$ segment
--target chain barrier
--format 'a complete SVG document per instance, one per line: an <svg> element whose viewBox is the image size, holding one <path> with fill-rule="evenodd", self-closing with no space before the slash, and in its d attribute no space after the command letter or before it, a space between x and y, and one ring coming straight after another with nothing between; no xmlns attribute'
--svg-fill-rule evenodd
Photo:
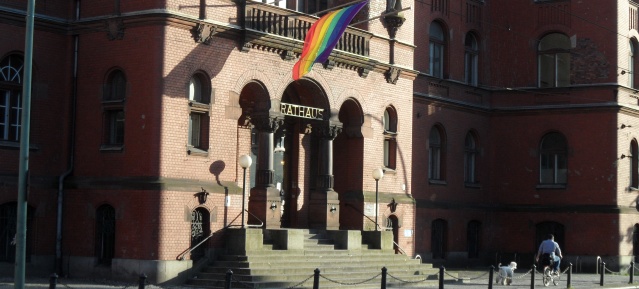
<svg viewBox="0 0 639 289"><path fill-rule="evenodd" d="M346 282L338 282L340 281L333 280L321 274L319 274L319 276L331 282L341 285L357 285L365 283L373 280L381 275L383 273L380 273L375 276L369 279L359 282L348 283Z"/></svg>
<svg viewBox="0 0 639 289"><path fill-rule="evenodd" d="M614 275L620 275L627 274L630 268L629 266L628 268L619 272L614 272L610 270L607 268L605 268L605 271Z"/></svg>
<svg viewBox="0 0 639 289"><path fill-rule="evenodd" d="M288 289L297 288L297 287L302 285L315 276L314 275L314 274L310 275L309 277L302 281L292 286L285 288Z"/></svg>
<svg viewBox="0 0 639 289"><path fill-rule="evenodd" d="M430 277L435 276L435 277L439 274L428 275L423 279L422 280L410 281L401 279L392 275L393 274L387 273L387 276L391 277L391 278L403 283L418 283L423 282L429 280Z"/></svg>
<svg viewBox="0 0 639 289"><path fill-rule="evenodd" d="M455 279L458 280L467 280L465 281L475 280L483 277L490 273L491 272L487 272L483 274L479 275L475 277L462 278L455 276L454 276L450 274L444 269L444 273L450 277Z"/></svg>

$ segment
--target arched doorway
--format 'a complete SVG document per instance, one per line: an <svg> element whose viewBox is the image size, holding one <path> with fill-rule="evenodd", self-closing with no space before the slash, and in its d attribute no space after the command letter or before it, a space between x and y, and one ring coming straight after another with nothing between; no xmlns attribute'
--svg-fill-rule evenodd
<svg viewBox="0 0 639 289"><path fill-rule="evenodd" d="M639 261L639 224L635 224L633 227L633 234L632 238L633 250L633 257L634 255L633 261Z"/></svg>
<svg viewBox="0 0 639 289"><path fill-rule="evenodd" d="M447 250L446 245L447 247L447 221L441 219L437 219L432 222L431 235L431 250L433 259L440 259L444 258Z"/></svg>
<svg viewBox="0 0 639 289"><path fill-rule="evenodd" d="M548 234L554 234L554 239L559 245L562 251L565 251L564 244L564 226L556 222L548 221L546 222L541 222L536 225L536 232L534 248L533 252L537 252L539 246L541 242L547 238Z"/></svg>
<svg viewBox="0 0 639 289"><path fill-rule="evenodd" d="M198 244L200 245L193 249L190 256L191 260L198 260L206 255L206 244L200 244L203 241L211 234L210 227L210 214L207 208L199 207L191 212L191 242L190 247L192 248Z"/></svg>
<svg viewBox="0 0 639 289"><path fill-rule="evenodd" d="M340 228L346 230L363 230L363 222L362 222L364 207L363 197L364 163L364 135L362 127L364 118L361 106L356 100L351 98L344 101L339 111L339 119L343 124L343 131L335 138L334 145L335 149L334 156L334 169L335 189L338 193L340 198L341 211L340 218Z"/></svg>
<svg viewBox="0 0 639 289"><path fill-rule="evenodd" d="M17 224L17 202L10 202L0 205L0 262L15 262L15 240ZM29 261L31 253L33 236L32 232L34 232L32 223L35 208L28 206L27 211L27 225L26 248L26 260Z"/></svg>
<svg viewBox="0 0 639 289"><path fill-rule="evenodd" d="M275 132L275 187L280 189L283 203L282 227L297 228L304 228L339 229L339 201L333 186L334 182L333 163L333 140L341 131L341 124L331 110L326 94L318 84L308 79L301 79L290 84L285 90L280 103L280 111L284 117L283 125Z"/></svg>

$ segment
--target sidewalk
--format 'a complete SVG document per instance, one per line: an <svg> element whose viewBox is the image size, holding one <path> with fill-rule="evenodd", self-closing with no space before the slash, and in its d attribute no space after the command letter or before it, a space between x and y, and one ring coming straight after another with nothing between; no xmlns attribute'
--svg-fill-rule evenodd
<svg viewBox="0 0 639 289"><path fill-rule="evenodd" d="M571 277L571 288L578 289L612 288L619 289L639 288L639 276L635 276L633 284L629 284L629 275L607 274L604 277L604 286L600 286L600 275L592 273L587 274L581 273L577 274L573 273ZM125 288L134 289L138 288L138 281L134 281L129 283L107 280L97 280L75 279L59 278L57 284L56 288L71 289L123 289ZM452 272L459 273L459 278L464 281L452 283L448 280L444 285L444 289L477 289L488 288L488 276L486 272L474 271L449 270ZM524 289L531 289L531 275L525 271L518 269L515 273L513 283L509 286L492 284L493 288ZM32 288L45 289L49 288L49 278L27 278L25 288ZM544 287L541 280L541 274L535 274L535 284L534 288L567 288L567 274L563 274L560 278L560 283L556 286L551 284L547 287ZM198 287L188 287L179 285L165 286L161 286L148 284L144 288L153 289L193 289ZM0 279L0 289L5 289L14 288L13 279L5 277ZM438 288L438 285L421 286L418 284L413 285L407 284L401 288L407 289L428 288ZM372 283L370 289L379 289L381 285ZM389 284L388 288L398 288L392 287ZM240 286L236 288L244 288Z"/></svg>

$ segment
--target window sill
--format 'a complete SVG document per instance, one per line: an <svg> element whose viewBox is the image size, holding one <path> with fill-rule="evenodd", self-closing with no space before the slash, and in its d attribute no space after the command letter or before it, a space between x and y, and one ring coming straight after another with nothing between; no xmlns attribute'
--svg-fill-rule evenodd
<svg viewBox="0 0 639 289"><path fill-rule="evenodd" d="M447 182L445 180L441 180L429 179L429 184L436 185L447 185Z"/></svg>
<svg viewBox="0 0 639 289"><path fill-rule="evenodd" d="M385 167L383 168L384 174L390 174L394 175L398 172L395 169L387 167Z"/></svg>
<svg viewBox="0 0 639 289"><path fill-rule="evenodd" d="M628 191L635 192L639 191L639 188L635 187L628 187Z"/></svg>
<svg viewBox="0 0 639 289"><path fill-rule="evenodd" d="M193 156L201 156L205 157L208 156L208 151L206 151L193 147L187 147L187 154Z"/></svg>
<svg viewBox="0 0 639 289"><path fill-rule="evenodd" d="M15 141L0 141L0 149L12 149L19 150L20 148L20 143L19 141L13 142ZM35 151L39 150L39 147L35 145L31 144L29 146L29 150L31 151Z"/></svg>
<svg viewBox="0 0 639 289"><path fill-rule="evenodd" d="M567 185L565 184L538 184L536 187L536 189L566 189L567 187Z"/></svg>
<svg viewBox="0 0 639 289"><path fill-rule="evenodd" d="M464 185L466 188L481 189L481 184L477 183L464 183Z"/></svg>
<svg viewBox="0 0 639 289"><path fill-rule="evenodd" d="M122 152L124 149L124 145L101 145L100 150L100 151L105 152Z"/></svg>

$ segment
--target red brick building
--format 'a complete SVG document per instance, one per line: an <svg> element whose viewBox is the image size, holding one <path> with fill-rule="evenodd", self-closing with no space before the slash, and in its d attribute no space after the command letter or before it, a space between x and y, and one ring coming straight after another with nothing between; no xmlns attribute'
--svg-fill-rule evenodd
<svg viewBox="0 0 639 289"><path fill-rule="evenodd" d="M271 3L215 0L199 1L36 1L27 247L27 274L60 273L71 276L101 276L124 279L147 273L152 283L179 281L223 251L226 227L242 225L242 203L247 207L246 223L270 229L299 228L374 230L376 215L381 229L393 230L399 251L449 266L464 264L482 265L514 260L527 265L544 233L555 233L567 259L579 266L591 266L599 255L612 267L626 265L639 250L636 199L639 186L638 107L634 69L637 56L637 6L633 1L528 1L484 0L371 1L355 19L326 63L316 65L307 77L293 82L291 71L300 54L307 28L318 18L313 14L348 1L278 1ZM0 263L11 272L15 248L11 244L15 229L24 34L25 1L1 1L0 10L0 117ZM253 159L245 174L237 159L248 154ZM371 172L382 167L385 176L377 182ZM399 15L383 13L410 7Z"/></svg>

